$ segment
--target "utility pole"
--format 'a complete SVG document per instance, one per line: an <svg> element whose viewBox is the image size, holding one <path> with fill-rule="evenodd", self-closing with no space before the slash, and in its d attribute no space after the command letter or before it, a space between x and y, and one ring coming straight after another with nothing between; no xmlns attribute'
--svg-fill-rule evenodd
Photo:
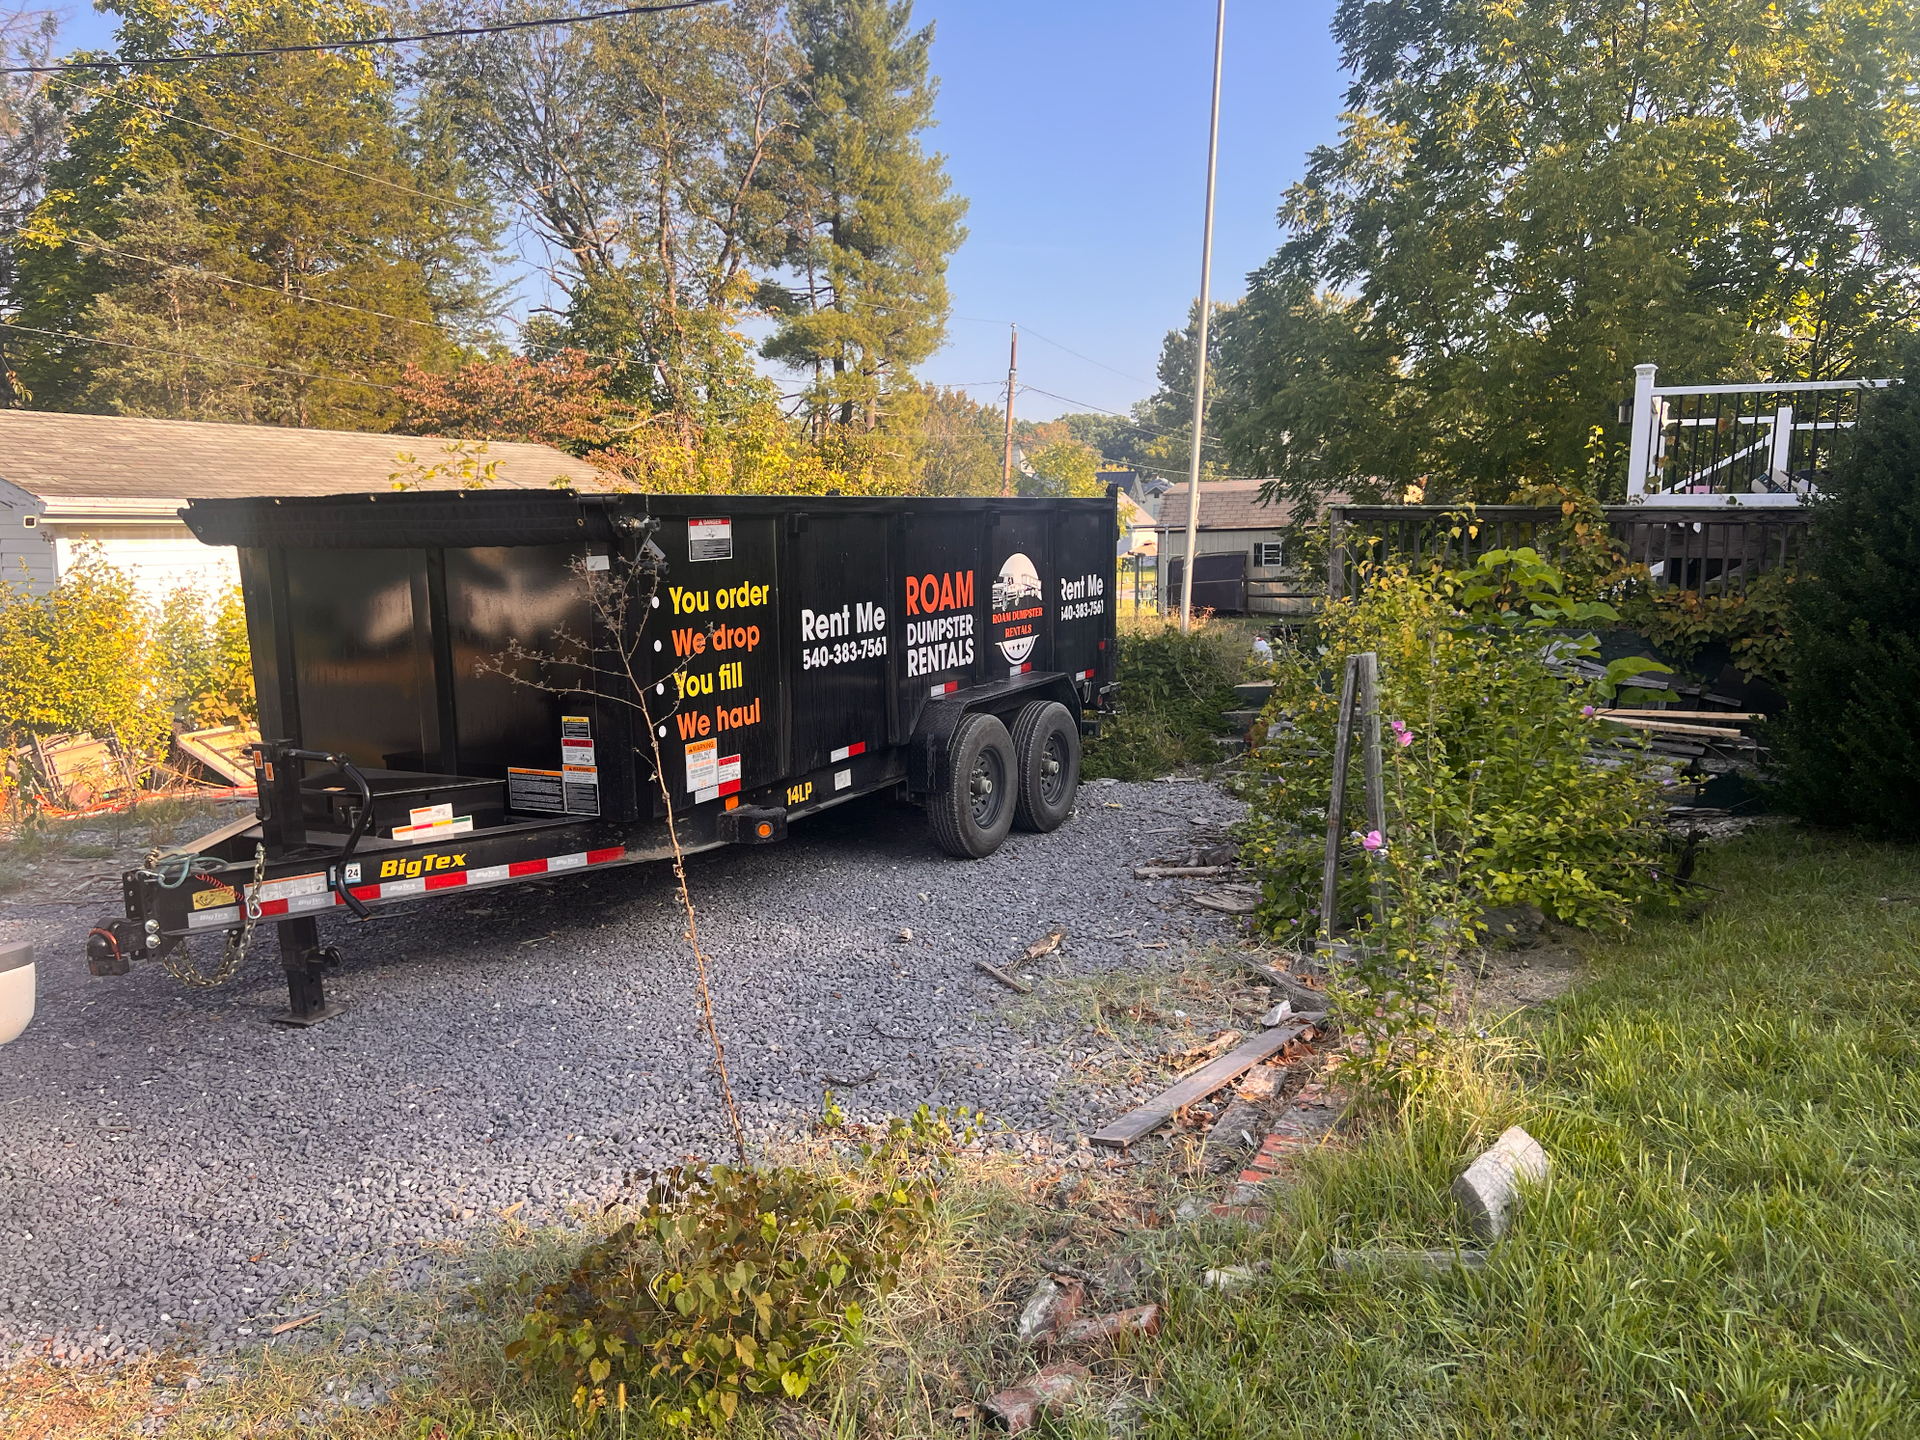
<svg viewBox="0 0 1920 1440"><path fill-rule="evenodd" d="M1010 497L1012 493L1014 418L1014 398L1016 390L1017 358L1017 323L1011 326L1010 356L1005 423L1005 439L1003 469L1003 497Z"/></svg>
<svg viewBox="0 0 1920 1440"><path fill-rule="evenodd" d="M1196 350L1188 511L1181 595L1181 630L1184 635L1190 631L1192 590L1196 558L1204 403L1210 311L1210 279L1226 0L1218 0L1210 134L1208 158L1197 346Z"/></svg>

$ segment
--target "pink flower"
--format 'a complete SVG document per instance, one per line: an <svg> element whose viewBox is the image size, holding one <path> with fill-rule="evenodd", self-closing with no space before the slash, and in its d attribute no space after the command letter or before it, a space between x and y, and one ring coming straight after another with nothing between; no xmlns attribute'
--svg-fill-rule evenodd
<svg viewBox="0 0 1920 1440"><path fill-rule="evenodd" d="M1596 706L1588 705L1583 707L1581 713L1584 718L1592 718L1596 713Z"/></svg>
<svg viewBox="0 0 1920 1440"><path fill-rule="evenodd" d="M1396 720L1389 723L1398 744L1403 747L1410 746L1413 742L1413 735L1404 721Z"/></svg>
<svg viewBox="0 0 1920 1440"><path fill-rule="evenodd" d="M1385 846L1385 841L1380 831L1376 830L1367 833L1362 842L1365 849L1370 852L1377 852Z"/></svg>

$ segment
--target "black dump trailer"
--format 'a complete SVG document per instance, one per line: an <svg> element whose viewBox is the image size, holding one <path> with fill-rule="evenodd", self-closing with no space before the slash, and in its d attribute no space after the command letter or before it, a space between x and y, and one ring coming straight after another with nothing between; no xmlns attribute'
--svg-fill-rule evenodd
<svg viewBox="0 0 1920 1440"><path fill-rule="evenodd" d="M258 925L275 924L294 1024L327 1016L323 975L340 957L319 943L317 916L340 909L359 917L396 900L672 855L783 839L792 819L884 790L924 804L934 840L957 858L990 854L1014 825L1049 831L1067 817L1078 785L1080 741L1114 686L1115 501L618 495L475 491L197 501L181 515L204 543L238 547L263 741L256 750L257 812L123 877L124 916L99 923L87 945L94 973L124 973L136 956L181 962L186 944L236 963Z"/></svg>

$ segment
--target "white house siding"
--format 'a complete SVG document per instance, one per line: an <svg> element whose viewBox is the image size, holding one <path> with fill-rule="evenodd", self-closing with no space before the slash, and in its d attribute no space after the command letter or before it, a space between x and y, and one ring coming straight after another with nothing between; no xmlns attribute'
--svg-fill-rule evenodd
<svg viewBox="0 0 1920 1440"><path fill-rule="evenodd" d="M142 594L157 607L173 590L186 586L214 596L239 582L237 551L229 547L203 545L183 524L122 525L63 522L44 528L54 531L52 549L59 575L66 575L76 556L87 544L95 545L109 563L131 575Z"/></svg>
<svg viewBox="0 0 1920 1440"><path fill-rule="evenodd" d="M41 499L0 478L0 580L9 586L24 587L38 593L50 588L56 581L55 558L48 532L37 527L37 522L45 507ZM31 528L24 523L29 518L36 520L36 526Z"/></svg>

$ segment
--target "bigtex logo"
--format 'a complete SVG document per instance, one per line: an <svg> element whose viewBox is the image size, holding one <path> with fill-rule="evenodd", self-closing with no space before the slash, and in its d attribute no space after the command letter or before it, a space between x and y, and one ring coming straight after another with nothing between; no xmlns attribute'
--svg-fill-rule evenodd
<svg viewBox="0 0 1920 1440"><path fill-rule="evenodd" d="M418 858L409 860L395 859L382 862L378 878L384 880L394 878L414 878L425 872L462 868L465 864L465 853L445 855L429 853Z"/></svg>

